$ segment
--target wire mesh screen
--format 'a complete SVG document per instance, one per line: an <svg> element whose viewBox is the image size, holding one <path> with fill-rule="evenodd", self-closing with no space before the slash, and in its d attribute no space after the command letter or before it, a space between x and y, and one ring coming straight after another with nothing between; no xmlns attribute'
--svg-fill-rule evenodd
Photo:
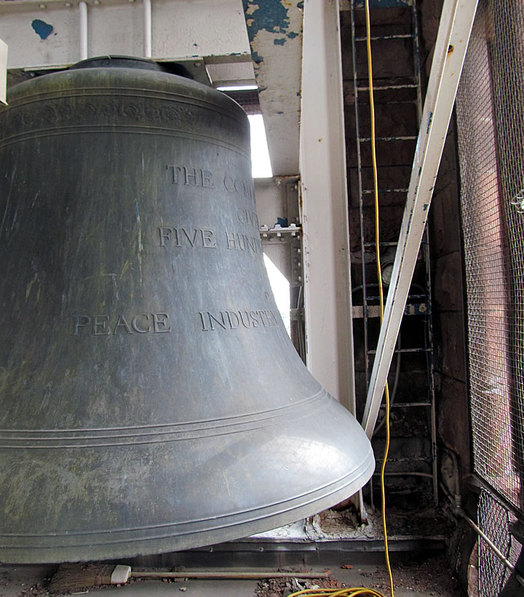
<svg viewBox="0 0 524 597"><path fill-rule="evenodd" d="M524 36L524 3L504 0L480 0L479 6L457 98L457 114L463 226L467 295L472 428L475 471L499 494L519 511L524 511L521 493L524 449L524 178Z"/></svg>
<svg viewBox="0 0 524 597"><path fill-rule="evenodd" d="M480 496L478 507L478 523L481 529L509 562L514 566L520 552L521 545L510 533L510 524L515 519L503 504L488 492L483 490ZM510 571L500 558L482 537L479 536L477 556L478 584L478 597L492 597L500 594L510 575Z"/></svg>

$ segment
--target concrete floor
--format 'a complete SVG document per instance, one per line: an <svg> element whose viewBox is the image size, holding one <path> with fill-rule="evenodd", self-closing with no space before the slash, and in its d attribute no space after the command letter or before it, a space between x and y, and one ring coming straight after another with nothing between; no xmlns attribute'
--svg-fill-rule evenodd
<svg viewBox="0 0 524 597"><path fill-rule="evenodd" d="M174 582L164 582L160 580L145 580L133 581L120 587L112 586L97 587L86 590L78 590L69 594L82 595L93 593L106 595L110 593L115 597L154 597L186 595L193 597L252 597L256 596L257 580L216 580L184 579ZM452 597L460 597L461 594L447 569L445 560L441 557L427 560L417 564L396 564L393 569L396 597L425 597L429 596ZM0 597L47 597L46 580L54 569L41 566L0 566ZM375 589L389 595L385 565L368 564L362 565L358 564L351 568L331 567L331 576L347 586L362 586ZM316 572L323 572L325 568L317 566L309 569ZM242 570L228 567L228 571ZM351 566L347 563L340 565Z"/></svg>

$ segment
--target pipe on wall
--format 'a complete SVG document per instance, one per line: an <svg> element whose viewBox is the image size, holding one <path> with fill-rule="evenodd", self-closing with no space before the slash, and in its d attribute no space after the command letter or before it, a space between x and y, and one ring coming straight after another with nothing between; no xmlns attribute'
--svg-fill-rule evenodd
<svg viewBox="0 0 524 597"><path fill-rule="evenodd" d="M88 58L88 27L87 8L87 4L85 0L80 0L79 4L80 26L80 59L83 60Z"/></svg>
<svg viewBox="0 0 524 597"><path fill-rule="evenodd" d="M143 0L144 16L144 54L146 58L152 58L152 11L151 0Z"/></svg>

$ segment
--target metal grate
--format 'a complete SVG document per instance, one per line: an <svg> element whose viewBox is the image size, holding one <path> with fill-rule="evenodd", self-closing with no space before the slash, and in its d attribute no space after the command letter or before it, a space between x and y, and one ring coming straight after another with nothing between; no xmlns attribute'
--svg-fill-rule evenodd
<svg viewBox="0 0 524 597"><path fill-rule="evenodd" d="M510 534L510 524L512 518L506 507L488 492L482 490L478 506L478 524L481 529L495 545L508 561L515 565L521 546ZM511 573L499 557L481 536L478 541L478 581L479 597L492 597L500 594Z"/></svg>
<svg viewBox="0 0 524 597"><path fill-rule="evenodd" d="M459 157L462 187L461 195L467 292L471 406L474 460L475 471L518 512L524 512L521 494L524 450L524 151L523 143L524 135L524 3L504 0L481 0L457 98Z"/></svg>

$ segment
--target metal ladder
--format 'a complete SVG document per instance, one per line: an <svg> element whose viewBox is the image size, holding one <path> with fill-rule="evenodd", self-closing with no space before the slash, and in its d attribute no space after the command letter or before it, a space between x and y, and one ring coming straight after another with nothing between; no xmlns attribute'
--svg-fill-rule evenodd
<svg viewBox="0 0 524 597"><path fill-rule="evenodd" d="M379 315L377 281L373 282L376 269L376 263L370 268L376 244L366 228L372 209L369 205L375 192L364 176L364 170L370 168L370 161L366 160L366 145L370 145L371 140L362 129L362 116L369 106L366 102L369 92L367 77L359 76L359 65L366 54L366 37L357 33L357 10L362 7L362 0L351 0L351 25L357 168L361 263L360 273L361 281L361 302L353 307L353 318L362 320L362 333L365 386L367 391L371 368L370 359L375 352L371 345L370 324L376 329ZM400 363L400 355L425 354L427 394L415 400L393 401L391 407L399 412L415 408L428 409L429 452L422 465L414 459L397 457L397 471L386 472L386 476L420 476L430 479L434 504L438 501L436 421L433 361L433 337L429 243L427 228L419 256L419 286L413 283L404 316L403 327L408 317L413 320L418 319L422 328L423 342L418 346L397 346L395 359ZM422 111L422 103L419 34L416 0L410 0L411 23L409 31L385 32L386 26L381 26L382 32L371 37L372 45L394 46L411 39L412 73L386 77L374 84L375 104L383 110L399 108L406 110L406 104L412 104L417 125L415 134L381 135L377 124L376 149L389 147L406 152L406 146L413 145L412 160ZM379 200L393 202L398 198L398 204L403 206L409 180L409 173L405 185L389 184L380 187L381 169L379 157ZM395 237L380 243L381 255L386 272L389 264L385 261L393 255L397 244L394 238L398 238L399 227ZM403 0L398 2L399 7L409 4ZM396 381L401 373L397 366ZM394 438L395 427L393 423L391 432ZM394 399L395 386L392 393Z"/></svg>

